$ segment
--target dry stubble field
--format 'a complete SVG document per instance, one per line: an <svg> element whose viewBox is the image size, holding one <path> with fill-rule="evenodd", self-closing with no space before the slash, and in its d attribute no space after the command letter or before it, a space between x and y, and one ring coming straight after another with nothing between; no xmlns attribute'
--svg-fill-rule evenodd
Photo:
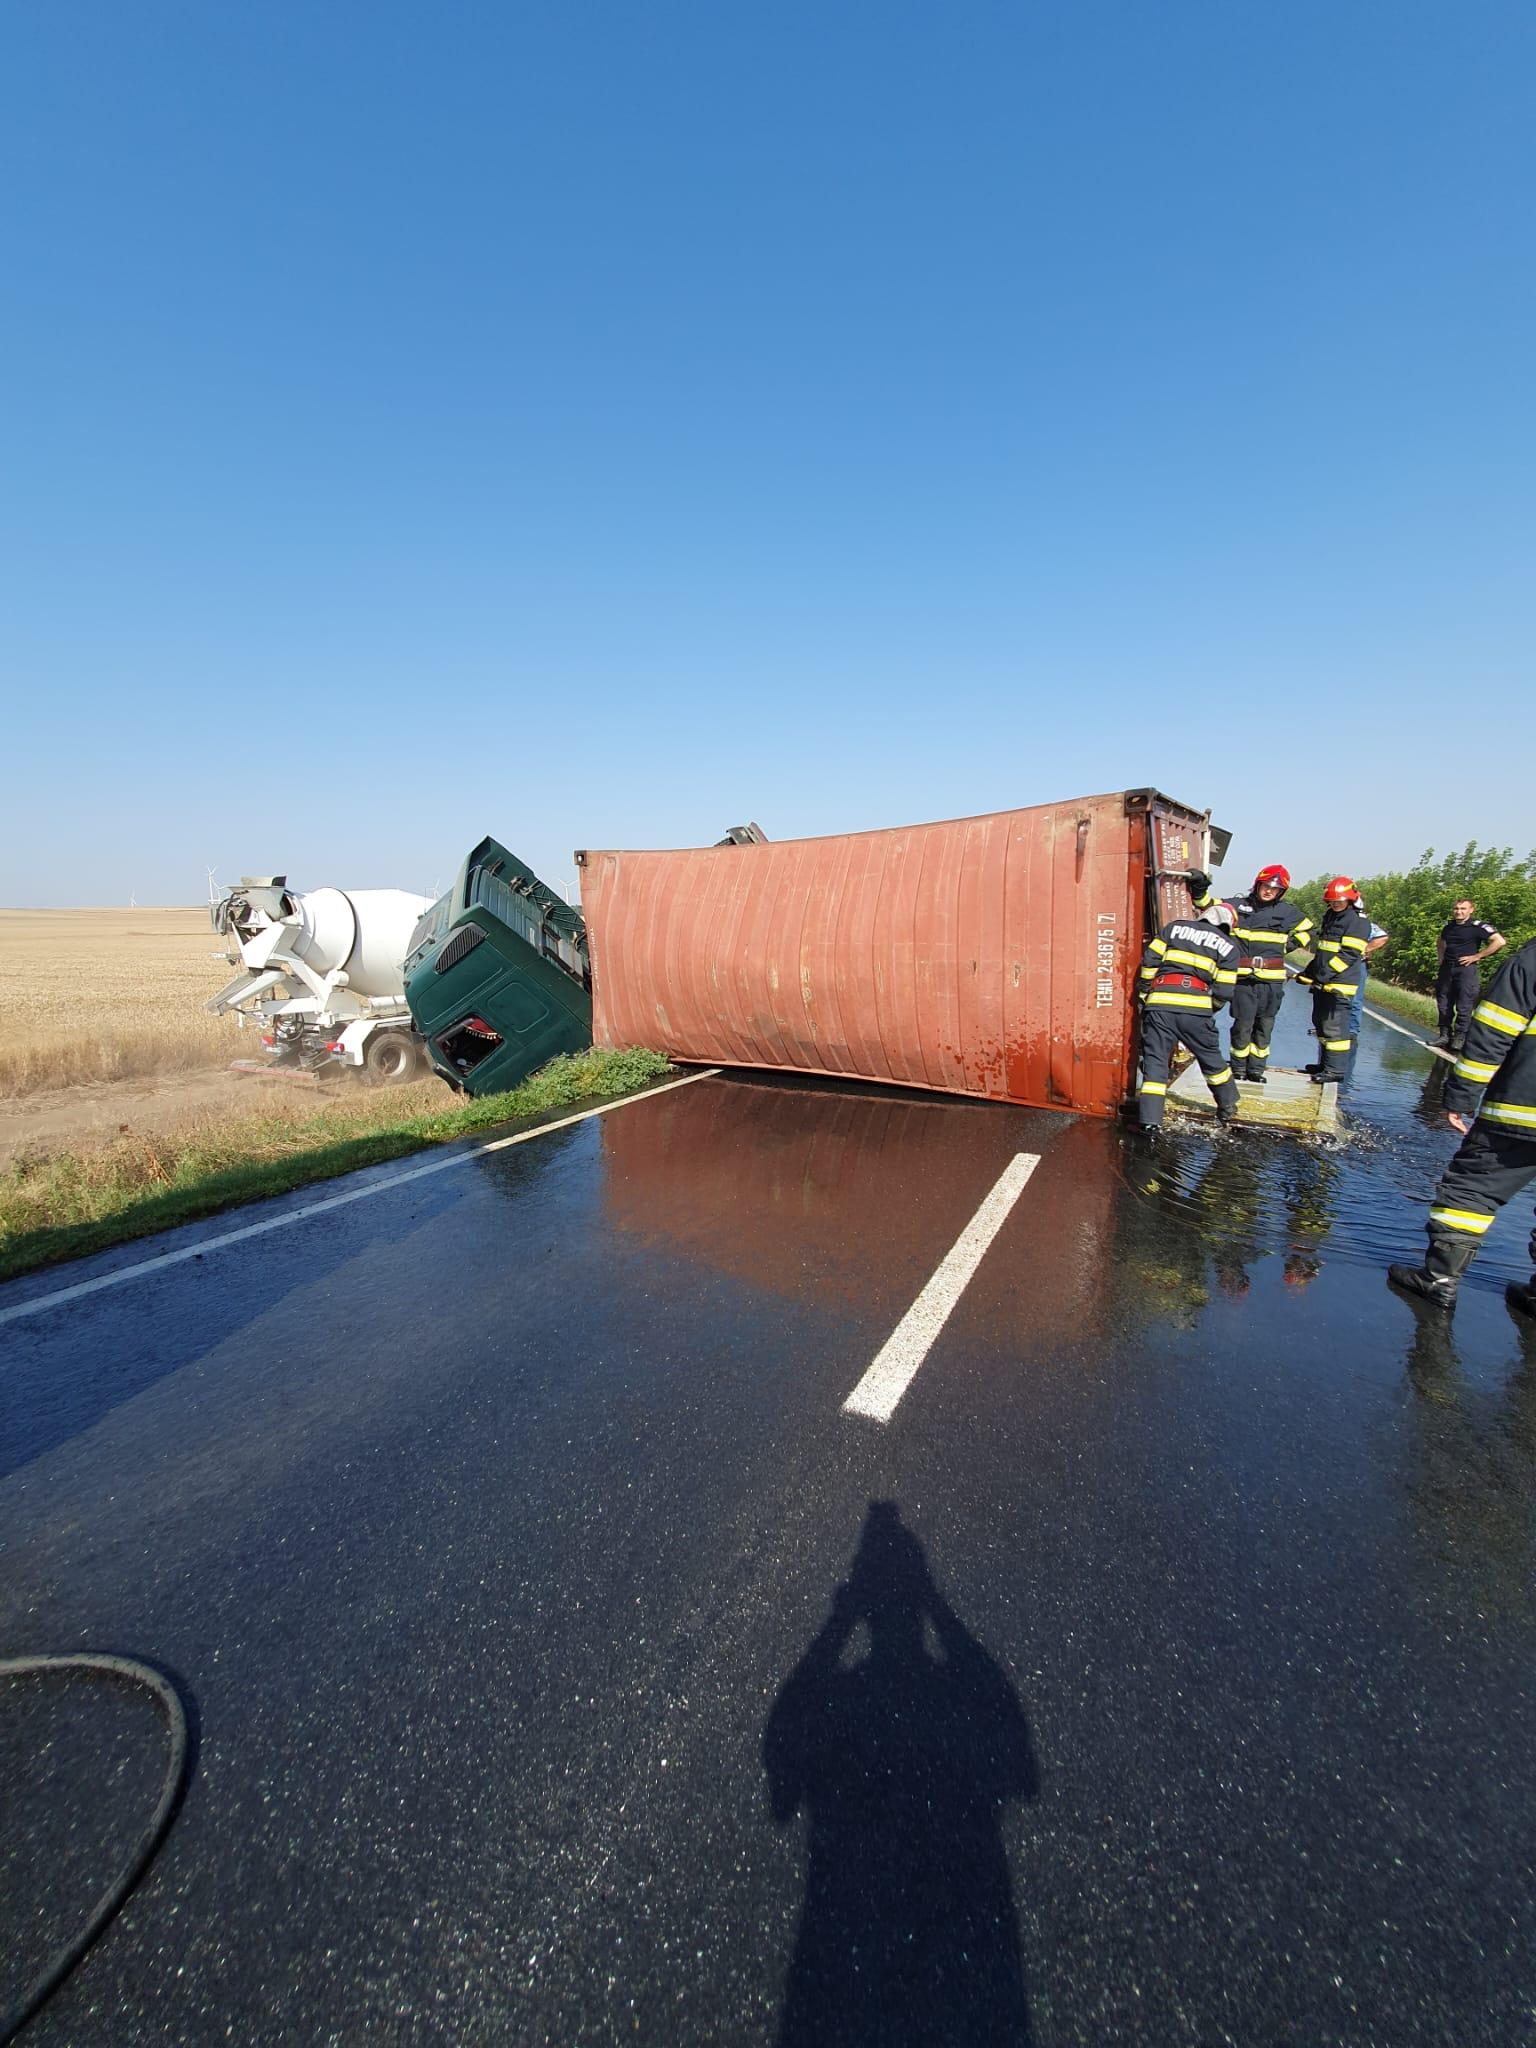
<svg viewBox="0 0 1536 2048"><path fill-rule="evenodd" d="M201 910L0 912L0 1279L505 1123L648 1085L668 1070L664 1058L648 1051L593 1050L560 1056L508 1094L477 1100L455 1096L437 1079L372 1091L348 1075L323 1084L304 1076L232 1074L230 1058L260 1049L228 1019L210 1018L201 1005L230 975Z"/></svg>
<svg viewBox="0 0 1536 2048"><path fill-rule="evenodd" d="M231 976L204 908L37 910L0 909L0 1099L13 1099L90 1083L122 1082L219 1067L250 1047L228 1018L211 1017L202 1006Z"/></svg>
<svg viewBox="0 0 1536 2048"><path fill-rule="evenodd" d="M140 1196L218 1172L244 1169L442 1107L450 1098L440 1082L428 1081L376 1095L341 1077L324 1087L305 1077L243 1075L229 1070L232 1059L263 1056L257 1036L202 1006L234 974L202 907L130 909L0 910L0 1270L13 1269L7 1252L20 1236L101 1216Z"/></svg>
<svg viewBox="0 0 1536 2048"><path fill-rule="evenodd" d="M261 1055L253 1036L201 1006L231 975L202 910L0 911L0 1279L259 1198L590 1098L609 1097L648 1085L668 1069L654 1052L593 1050L560 1056L508 1094L477 1100L456 1096L437 1078L375 1091L348 1075L326 1080L276 1073L232 1074L231 1058Z"/></svg>

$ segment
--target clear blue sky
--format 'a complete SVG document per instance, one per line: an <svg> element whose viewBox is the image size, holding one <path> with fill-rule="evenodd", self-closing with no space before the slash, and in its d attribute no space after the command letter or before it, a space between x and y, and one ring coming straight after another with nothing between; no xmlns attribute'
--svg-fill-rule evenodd
<svg viewBox="0 0 1536 2048"><path fill-rule="evenodd" d="M0 580L0 673L8 703L0 902L195 901L205 874L284 869L299 883L433 885L489 830L560 883L573 846L696 844L751 816L776 837L903 823L1153 782L1237 828L1229 880L1267 859L1368 871L1465 841L1534 842L1536 9L1328 0L1002 4L431 1L16 0L0 14Z"/></svg>

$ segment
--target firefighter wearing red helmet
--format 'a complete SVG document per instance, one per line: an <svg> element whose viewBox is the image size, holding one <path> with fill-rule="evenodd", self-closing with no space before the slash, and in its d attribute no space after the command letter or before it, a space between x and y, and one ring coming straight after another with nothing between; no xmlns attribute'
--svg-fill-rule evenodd
<svg viewBox="0 0 1536 2048"><path fill-rule="evenodd" d="M1312 937L1312 918L1298 906L1285 900L1291 878L1288 870L1278 863L1260 868L1247 895L1228 899L1234 912L1234 935L1244 950L1232 1007L1230 1059L1235 1079L1262 1084L1266 1078L1272 1032L1283 998L1286 980L1285 954L1304 948Z"/></svg>
<svg viewBox="0 0 1536 2048"><path fill-rule="evenodd" d="M1365 977L1365 962L1372 926L1359 907L1358 891L1350 878L1337 875L1324 890L1325 914L1317 932L1315 956L1299 979L1313 990L1313 1027L1319 1040L1320 1060L1314 1079L1320 1083L1344 1079L1354 1047L1352 1003Z"/></svg>

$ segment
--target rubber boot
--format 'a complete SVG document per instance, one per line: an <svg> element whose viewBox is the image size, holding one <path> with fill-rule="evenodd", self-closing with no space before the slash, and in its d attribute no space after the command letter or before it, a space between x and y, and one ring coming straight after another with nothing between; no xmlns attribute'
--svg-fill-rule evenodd
<svg viewBox="0 0 1536 2048"><path fill-rule="evenodd" d="M1506 1286L1505 1299L1510 1308L1523 1316L1536 1320L1536 1274L1529 1284L1511 1283Z"/></svg>
<svg viewBox="0 0 1536 2048"><path fill-rule="evenodd" d="M1395 1263L1388 1268L1388 1280L1400 1290L1446 1311L1454 1307L1461 1278L1476 1255L1478 1240L1461 1241L1433 1238L1422 1269Z"/></svg>

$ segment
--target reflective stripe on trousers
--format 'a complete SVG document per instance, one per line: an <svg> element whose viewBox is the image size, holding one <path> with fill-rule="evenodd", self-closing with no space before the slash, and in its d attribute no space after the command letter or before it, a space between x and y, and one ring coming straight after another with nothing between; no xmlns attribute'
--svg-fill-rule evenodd
<svg viewBox="0 0 1536 2048"><path fill-rule="evenodd" d="M1435 1192L1427 1226L1430 1243L1479 1243L1504 1204L1536 1178L1536 1136L1529 1138L1486 1125L1480 1115L1451 1160ZM1536 1270L1536 1232L1532 1230L1529 1247L1532 1265Z"/></svg>
<svg viewBox="0 0 1536 2048"><path fill-rule="evenodd" d="M1343 1079L1355 1043L1350 1027L1352 990L1341 994L1325 988L1313 990L1313 1026L1318 1036L1321 1058L1321 1072L1329 1079Z"/></svg>
<svg viewBox="0 0 1536 2048"><path fill-rule="evenodd" d="M1173 1056L1181 1041L1195 1057L1224 1114L1237 1105L1238 1091L1228 1062L1221 1049L1214 1017L1148 1009L1144 1010L1141 1021L1141 1081L1138 1091L1138 1117L1143 1128L1156 1128L1162 1124Z"/></svg>
<svg viewBox="0 0 1536 2048"><path fill-rule="evenodd" d="M1241 1066L1249 1061L1267 1059L1273 1027L1283 999L1283 988L1259 979L1239 983L1232 999L1231 1058Z"/></svg>

